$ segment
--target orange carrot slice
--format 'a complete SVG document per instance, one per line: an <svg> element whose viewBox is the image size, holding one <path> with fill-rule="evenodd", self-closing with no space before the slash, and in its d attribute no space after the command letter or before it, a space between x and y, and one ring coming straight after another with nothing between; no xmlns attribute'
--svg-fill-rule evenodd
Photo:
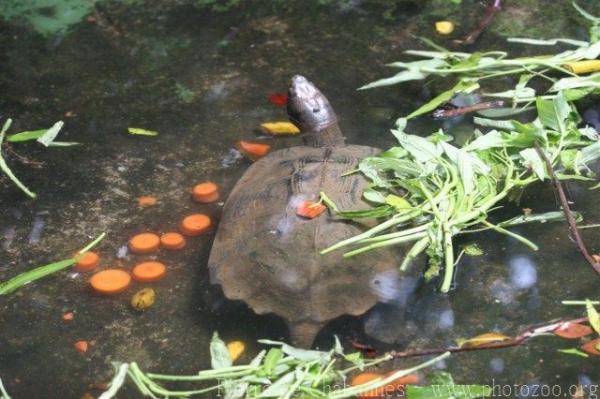
<svg viewBox="0 0 600 399"><path fill-rule="evenodd" d="M598 349L600 346L600 338L598 338L588 342L582 346L581 347L582 350L592 355L599 356L600 356L600 350Z"/></svg>
<svg viewBox="0 0 600 399"><path fill-rule="evenodd" d="M80 341L76 341L74 344L75 349L79 351L81 353L86 353L89 348L89 344L88 342L83 340L78 340Z"/></svg>
<svg viewBox="0 0 600 399"><path fill-rule="evenodd" d="M555 335L566 339L577 339L589 335L593 333L593 329L589 326L581 324L575 323L564 323L557 328L554 332Z"/></svg>
<svg viewBox="0 0 600 399"><path fill-rule="evenodd" d="M375 380L379 378L384 378L383 374L371 372L364 372L354 377L351 381L351 386L355 386L364 384ZM372 399L379 398L384 394L384 389L387 387L382 387L370 390L357 395L358 398L368 399Z"/></svg>
<svg viewBox="0 0 600 399"><path fill-rule="evenodd" d="M92 251L88 251L83 254L78 260L75 264L74 268L80 272L86 272L91 270L95 268L99 263L100 258L99 255Z"/></svg>
<svg viewBox="0 0 600 399"><path fill-rule="evenodd" d="M152 261L149 261L138 264L132 271L133 279L139 282L154 282L159 280L163 278L166 274L166 266L160 262Z"/></svg>
<svg viewBox="0 0 600 399"><path fill-rule="evenodd" d="M180 234L176 232L169 232L164 234L160 237L160 241L163 248L171 250L177 250L182 248L186 246L185 238Z"/></svg>
<svg viewBox="0 0 600 399"><path fill-rule="evenodd" d="M241 153L251 160L255 161L263 157L268 154L271 150L271 146L262 143L258 143L245 141L240 141L236 144Z"/></svg>
<svg viewBox="0 0 600 399"><path fill-rule="evenodd" d="M419 383L420 381L419 375L417 373L413 373L399 378L390 383L385 387L392 385L395 390L403 390L405 385L414 385ZM386 378L396 372L397 370L389 372L385 376Z"/></svg>
<svg viewBox="0 0 600 399"><path fill-rule="evenodd" d="M193 187L192 194L194 200L201 203L208 203L217 201L219 198L218 186L212 182L203 182Z"/></svg>
<svg viewBox="0 0 600 399"><path fill-rule="evenodd" d="M140 208L144 208L156 205L158 201L156 197L152 196L142 196L138 198L138 205Z"/></svg>
<svg viewBox="0 0 600 399"><path fill-rule="evenodd" d="M93 275L90 280L91 287L98 293L108 295L120 293L124 291L129 287L131 280L129 273L119 269L108 269L99 272Z"/></svg>
<svg viewBox="0 0 600 399"><path fill-rule="evenodd" d="M62 319L65 321L72 321L74 318L74 313L72 312L67 312L62 315Z"/></svg>
<svg viewBox="0 0 600 399"><path fill-rule="evenodd" d="M203 214L194 214L184 218L180 225L180 229L183 234L189 236L196 236L200 235L205 232L209 229L211 225L211 221L209 217Z"/></svg>
<svg viewBox="0 0 600 399"><path fill-rule="evenodd" d="M135 236L130 239L129 244L130 249L133 253L140 254L144 254L154 252L159 248L160 243L160 239L156 234L150 233L143 233Z"/></svg>
<svg viewBox="0 0 600 399"><path fill-rule="evenodd" d="M296 209L296 214L299 216L311 219L315 218L323 213L327 208L325 205L306 200L301 203Z"/></svg>

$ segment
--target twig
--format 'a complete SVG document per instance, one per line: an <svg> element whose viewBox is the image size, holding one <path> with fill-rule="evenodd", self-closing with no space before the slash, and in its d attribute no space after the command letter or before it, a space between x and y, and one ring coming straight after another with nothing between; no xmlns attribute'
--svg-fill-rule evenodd
<svg viewBox="0 0 600 399"><path fill-rule="evenodd" d="M16 152L8 142L4 142L3 145L6 150L14 157L19 160L23 164L31 166L35 168L40 168L43 166L43 162L38 161L30 159Z"/></svg>
<svg viewBox="0 0 600 399"><path fill-rule="evenodd" d="M583 317L578 319L566 320L560 320L551 322L547 324L535 327L531 327L521 334L511 339L486 343L470 346L462 346L442 348L422 349L411 350L399 352L395 351L388 352L394 358L401 358L425 356L449 352L453 353L480 350L486 350L506 348L520 346L530 339L555 330L564 323L580 323L588 321L588 317Z"/></svg>
<svg viewBox="0 0 600 399"><path fill-rule="evenodd" d="M600 274L600 264L596 262L589 252L581 236L577 227L577 223L569 206L567 198L562 185L554 172L552 164L538 143L533 143L538 154L545 164L550 177L557 192L559 197L560 203L568 223L570 232L578 248L588 263L592 266L596 273Z"/></svg>
<svg viewBox="0 0 600 399"><path fill-rule="evenodd" d="M461 44L473 44L490 24L494 18L495 14L501 10L501 0L493 0L493 3L487 8L486 13L480 22L478 26L463 39L461 40L457 40L454 42Z"/></svg>

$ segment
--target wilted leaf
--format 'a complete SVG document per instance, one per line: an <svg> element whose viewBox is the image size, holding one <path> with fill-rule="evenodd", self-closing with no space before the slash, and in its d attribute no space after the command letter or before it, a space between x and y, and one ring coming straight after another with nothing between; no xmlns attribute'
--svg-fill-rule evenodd
<svg viewBox="0 0 600 399"><path fill-rule="evenodd" d="M600 356L600 338L599 338L592 340L581 346L581 349L590 354L596 356Z"/></svg>
<svg viewBox="0 0 600 399"><path fill-rule="evenodd" d="M554 332L555 335L566 339L578 339L593 333L592 327L577 323L566 322L561 324Z"/></svg>
<svg viewBox="0 0 600 399"><path fill-rule="evenodd" d="M463 247L463 249L464 253L469 256L479 256L483 255L483 250L476 244L470 244Z"/></svg>
<svg viewBox="0 0 600 399"><path fill-rule="evenodd" d="M499 333L485 333L458 343L460 347L477 347L491 343L498 342L506 341L512 338Z"/></svg>
<svg viewBox="0 0 600 399"><path fill-rule="evenodd" d="M211 365L213 369L218 369L230 367L232 366L232 361L228 350L225 342L220 339L218 333L214 332L210 345L211 361Z"/></svg>
<svg viewBox="0 0 600 399"><path fill-rule="evenodd" d="M261 124L261 130L268 134L275 135L295 135L300 133L300 129L292 123L287 121L282 121L280 122L270 122Z"/></svg>

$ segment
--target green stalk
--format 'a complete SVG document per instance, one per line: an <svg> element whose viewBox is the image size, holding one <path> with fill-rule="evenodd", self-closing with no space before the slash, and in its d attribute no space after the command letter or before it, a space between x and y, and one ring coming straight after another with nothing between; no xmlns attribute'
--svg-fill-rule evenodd
<svg viewBox="0 0 600 399"><path fill-rule="evenodd" d="M413 228L403 230L398 232L386 234L381 235L366 239L362 240L361 239L361 243L367 243L378 242L400 237L410 235L424 231L428 229L431 223L431 222L425 224L417 226Z"/></svg>
<svg viewBox="0 0 600 399"><path fill-rule="evenodd" d="M405 271L410 263L421 253L429 246L430 240L428 236L426 236L415 243L406 255L402 262L400 266L400 271Z"/></svg>
<svg viewBox="0 0 600 399"><path fill-rule="evenodd" d="M1 395L0 399L11 399L11 398L5 389L5 388L3 384L1 378L0 380L0 394L2 394L2 397Z"/></svg>
<svg viewBox="0 0 600 399"><path fill-rule="evenodd" d="M514 233L499 226L488 222L489 221L483 221L482 223L495 231L509 236L517 240L527 246L531 249L535 251L539 249L537 245L531 241L524 237L518 234Z"/></svg>
<svg viewBox="0 0 600 399"><path fill-rule="evenodd" d="M29 283L66 268L76 263L79 257L80 256L75 256L75 257L56 262L36 268L18 275L5 282L0 282L0 295L3 295L11 293L16 290ZM78 252L79 255L90 249L103 239L106 233L103 233L95 239L83 249Z"/></svg>
<svg viewBox="0 0 600 399"><path fill-rule="evenodd" d="M343 257L346 258L352 257L362 253L370 251L374 249L395 245L406 242L417 240L427 236L426 231L421 233L417 233L409 236L404 236L397 238L375 243L344 253Z"/></svg>
<svg viewBox="0 0 600 399"><path fill-rule="evenodd" d="M564 305L571 306L575 305L576 306L586 306L588 302L588 301L572 300L563 300L561 303ZM600 301L589 301L592 305L600 305Z"/></svg>
<svg viewBox="0 0 600 399"><path fill-rule="evenodd" d="M443 222L442 227L444 243L444 257L445 259L444 276L442 284L440 290L443 293L447 293L451 287L454 270L455 263L454 262L454 253L451 233L447 222Z"/></svg>
<svg viewBox="0 0 600 399"><path fill-rule="evenodd" d="M6 132L12 123L12 119L7 119L0 133L0 169L8 176L11 181L28 196L33 199L35 199L37 195L27 188L14 174L8 166L2 156L1 152L1 148Z"/></svg>

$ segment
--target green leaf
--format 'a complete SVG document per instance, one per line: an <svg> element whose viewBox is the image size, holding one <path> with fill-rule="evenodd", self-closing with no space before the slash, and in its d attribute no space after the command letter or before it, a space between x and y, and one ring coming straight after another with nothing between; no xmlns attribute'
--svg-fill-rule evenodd
<svg viewBox="0 0 600 399"><path fill-rule="evenodd" d="M566 130L565 122L568 118L571 112L571 107L565 98L563 93L559 92L557 96L551 100L546 100L539 97L536 100L536 105L540 121L541 121L543 126L554 130L563 134Z"/></svg>
<svg viewBox="0 0 600 399"><path fill-rule="evenodd" d="M451 100L456 94L461 93L468 93L473 91L479 88L479 84L477 83L465 81L461 80L452 88L440 94L408 115L405 119L410 119L415 117L432 111L437 108L441 105Z"/></svg>
<svg viewBox="0 0 600 399"><path fill-rule="evenodd" d="M368 189L363 192L363 196L367 201L380 204L386 203L386 197L380 192L375 190L369 189Z"/></svg>
<svg viewBox="0 0 600 399"><path fill-rule="evenodd" d="M588 320L593 329L597 332L596 333L600 334L600 316L590 300L586 298L586 308Z"/></svg>
<svg viewBox="0 0 600 399"><path fill-rule="evenodd" d="M149 130L142 128L129 127L128 130L129 134L136 135L153 136L157 136L159 133L157 131Z"/></svg>
<svg viewBox="0 0 600 399"><path fill-rule="evenodd" d="M429 74L421 71L421 68L427 68L434 69L441 66L447 65L446 61L435 58L433 59L416 61L408 63L398 62L391 64L390 66L403 68L407 69L391 77L378 80L370 83L359 88L358 90L362 90L392 85L407 81L416 80L424 80Z"/></svg>
<svg viewBox="0 0 600 399"><path fill-rule="evenodd" d="M279 348L271 348L267 353L263 365L263 369L266 375L269 376L273 375L275 368L278 363L283 357L283 351Z"/></svg>
<svg viewBox="0 0 600 399"><path fill-rule="evenodd" d="M404 198L393 194L389 194L384 198L384 202L389 205L392 206L398 210L410 209L411 208L411 204Z"/></svg>
<svg viewBox="0 0 600 399"><path fill-rule="evenodd" d="M280 398L288 392L293 383L295 379L295 371L292 371L286 374L285 374L266 389L257 397L261 398Z"/></svg>
<svg viewBox="0 0 600 399"><path fill-rule="evenodd" d="M548 177L547 174L544 161L540 157L536 150L532 148L528 148L521 151L519 154L523 160L523 165L532 170L537 176L541 181Z"/></svg>
<svg viewBox="0 0 600 399"><path fill-rule="evenodd" d="M590 356L586 353L576 348L571 348L569 349L559 349L558 352L564 353L566 354L578 356L586 358Z"/></svg>
<svg viewBox="0 0 600 399"><path fill-rule="evenodd" d="M216 370L217 369L227 368L232 366L232 360L226 345L219 337L218 333L214 332L210 345L211 363L211 367Z"/></svg>
<svg viewBox="0 0 600 399"><path fill-rule="evenodd" d="M42 136L49 129L39 129L41 130L29 131L25 131L14 134L7 137L7 141L15 143L18 142L23 142L32 140L36 140Z"/></svg>
<svg viewBox="0 0 600 399"><path fill-rule="evenodd" d="M393 129L392 132L402 147L419 163L423 164L441 155L441 150L435 144L424 138L419 136L407 134Z"/></svg>
<svg viewBox="0 0 600 399"><path fill-rule="evenodd" d="M474 244L470 244L463 247L464 253L469 256L479 256L483 255L483 251L477 244L473 243Z"/></svg>
<svg viewBox="0 0 600 399"><path fill-rule="evenodd" d="M596 142L583 148L579 151L579 155L576 159L575 164L575 170L578 171L585 167L595 160L600 159L600 142Z"/></svg>

